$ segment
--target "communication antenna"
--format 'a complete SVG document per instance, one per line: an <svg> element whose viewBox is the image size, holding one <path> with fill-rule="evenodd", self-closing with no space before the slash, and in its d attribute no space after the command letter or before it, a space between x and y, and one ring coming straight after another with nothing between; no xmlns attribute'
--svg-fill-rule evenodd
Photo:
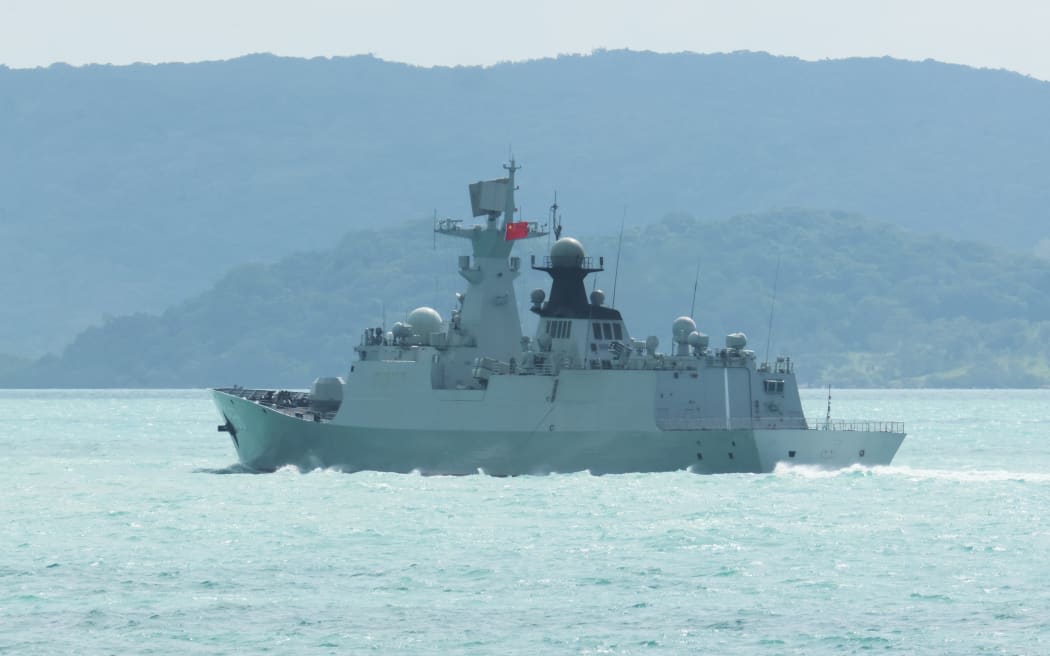
<svg viewBox="0 0 1050 656"><path fill-rule="evenodd" d="M700 269L700 261L698 260L696 273L694 281L694 285L691 305L689 317L695 320L695 304L698 286Z"/></svg>
<svg viewBox="0 0 1050 656"><path fill-rule="evenodd" d="M550 208L550 221L552 230L555 236L555 240L560 239L560 235L562 231L561 217L558 213L559 207L557 200L557 193L555 190L554 195L554 201ZM548 235L548 243L549 239L549 232Z"/></svg>
<svg viewBox="0 0 1050 656"><path fill-rule="evenodd" d="M616 297L618 278L618 271L620 263L620 259L622 250L622 243L626 214L626 206L624 206L623 214L621 222L621 226L619 236L618 247L616 261L614 272L614 283L612 297L611 307L616 308Z"/></svg>
<svg viewBox="0 0 1050 656"><path fill-rule="evenodd" d="M826 419L825 430L830 430L831 418L831 386L829 383L828 388L827 406L826 415Z"/></svg>
<svg viewBox="0 0 1050 656"><path fill-rule="evenodd" d="M432 218L433 224L433 250L436 251L436 245L437 239L436 241L437 227L437 212L435 207L433 213L433 220Z"/></svg>
<svg viewBox="0 0 1050 656"><path fill-rule="evenodd" d="M767 364L769 361L769 353L773 326L773 322L779 275L781 260L781 256L778 255L777 265L776 269L770 313L767 331L767 341L764 360Z"/></svg>

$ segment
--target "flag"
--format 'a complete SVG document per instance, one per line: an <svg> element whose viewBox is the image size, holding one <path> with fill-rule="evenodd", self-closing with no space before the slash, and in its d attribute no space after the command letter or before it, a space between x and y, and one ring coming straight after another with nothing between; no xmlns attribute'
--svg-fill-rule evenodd
<svg viewBox="0 0 1050 656"><path fill-rule="evenodd" d="M506 228L505 239L509 241L528 237L529 231L528 222L523 221L521 222L511 222L506 224Z"/></svg>

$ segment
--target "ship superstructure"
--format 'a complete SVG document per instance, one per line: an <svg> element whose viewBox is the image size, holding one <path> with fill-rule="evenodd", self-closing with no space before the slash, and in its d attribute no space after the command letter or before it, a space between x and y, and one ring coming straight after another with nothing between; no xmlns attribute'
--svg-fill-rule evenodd
<svg viewBox="0 0 1050 656"><path fill-rule="evenodd" d="M472 211L485 222L468 226L450 219L436 225L437 234L469 240L473 253L458 258L458 271L468 284L447 322L433 308L418 308L390 329L366 328L345 378L317 378L310 393L269 390L216 389L212 395L243 465L269 471L284 465L439 474L485 473L507 475L590 470L594 474L689 469L698 473L769 472L780 462L838 468L853 465L889 464L905 436L902 425L894 422L809 422L804 418L792 361L787 357L759 365L742 332L726 336L724 346L714 347L689 316L673 320L671 353L660 353L658 338L633 339L620 312L606 304L601 290L586 294L585 277L603 269L605 262L588 257L579 241L568 237L555 240L549 255L529 265L550 275L550 293L538 289L531 292L531 311L539 317L535 336L523 336L514 287L523 262L511 254L516 241L548 235L538 222L515 221L515 162L509 163L506 178L470 184Z"/></svg>

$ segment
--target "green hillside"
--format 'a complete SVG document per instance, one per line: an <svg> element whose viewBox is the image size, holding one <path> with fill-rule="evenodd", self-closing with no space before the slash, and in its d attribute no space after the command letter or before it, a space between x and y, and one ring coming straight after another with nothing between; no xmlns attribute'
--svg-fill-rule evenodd
<svg viewBox="0 0 1050 656"><path fill-rule="evenodd" d="M524 165L522 207L529 216L541 215L555 190L572 209L574 224L589 232L611 232L625 208L637 219L681 210L705 220L780 207L835 207L895 222L902 226L1029 252L1040 244L1050 253L1050 189L1045 180L1050 161L1050 84L1003 71L880 59L808 62L753 53L710 55L603 52L489 67L419 68L364 57L302 60L259 55L219 63L0 69L0 324L0 353L31 357L59 349L106 314L156 313L209 288L226 271L251 261L274 261L297 250L327 248L334 236L462 208L465 182L494 175L510 147Z"/></svg>
<svg viewBox="0 0 1050 656"><path fill-rule="evenodd" d="M770 354L792 354L803 383L845 386L1044 386L1050 384L1050 263L983 245L917 234L847 214L786 210L706 223L681 214L626 231L615 299L633 336L657 335L667 345L672 319L689 311L697 265L701 274L695 313L699 326L717 345L728 331L745 331L759 357L765 356L774 282L777 287ZM81 334L65 352L0 379L6 386L307 386L316 375L337 375L348 367L361 330L385 322L389 326L417 305L433 305L446 316L461 283L455 271L460 240L433 243L428 220L380 230L350 232L335 248L295 254L273 265L245 265L235 269L210 290L157 316L142 314L114 318ZM606 233L583 239L590 255L604 255L607 268L595 281L611 301L617 236ZM529 270L519 281L518 291L527 333L536 326L523 304L531 288L548 286L545 274ZM544 254L547 240L526 242L518 255Z"/></svg>

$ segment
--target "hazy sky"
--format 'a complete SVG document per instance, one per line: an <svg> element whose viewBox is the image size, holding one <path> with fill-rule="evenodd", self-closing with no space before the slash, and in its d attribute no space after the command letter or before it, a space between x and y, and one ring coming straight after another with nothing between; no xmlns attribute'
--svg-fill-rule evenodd
<svg viewBox="0 0 1050 656"><path fill-rule="evenodd" d="M720 0L623 2L618 0L493 0L373 1L297 0L293 2L251 0L0 0L0 63L13 67L43 66L58 61L74 64L220 60L258 51L302 57L371 53L384 59L427 65L483 64L591 51L597 48L629 48L634 50L716 52L759 50L811 59L888 55L914 61L928 58L980 67L1005 68L1050 81L1050 0L796 0Z"/></svg>

